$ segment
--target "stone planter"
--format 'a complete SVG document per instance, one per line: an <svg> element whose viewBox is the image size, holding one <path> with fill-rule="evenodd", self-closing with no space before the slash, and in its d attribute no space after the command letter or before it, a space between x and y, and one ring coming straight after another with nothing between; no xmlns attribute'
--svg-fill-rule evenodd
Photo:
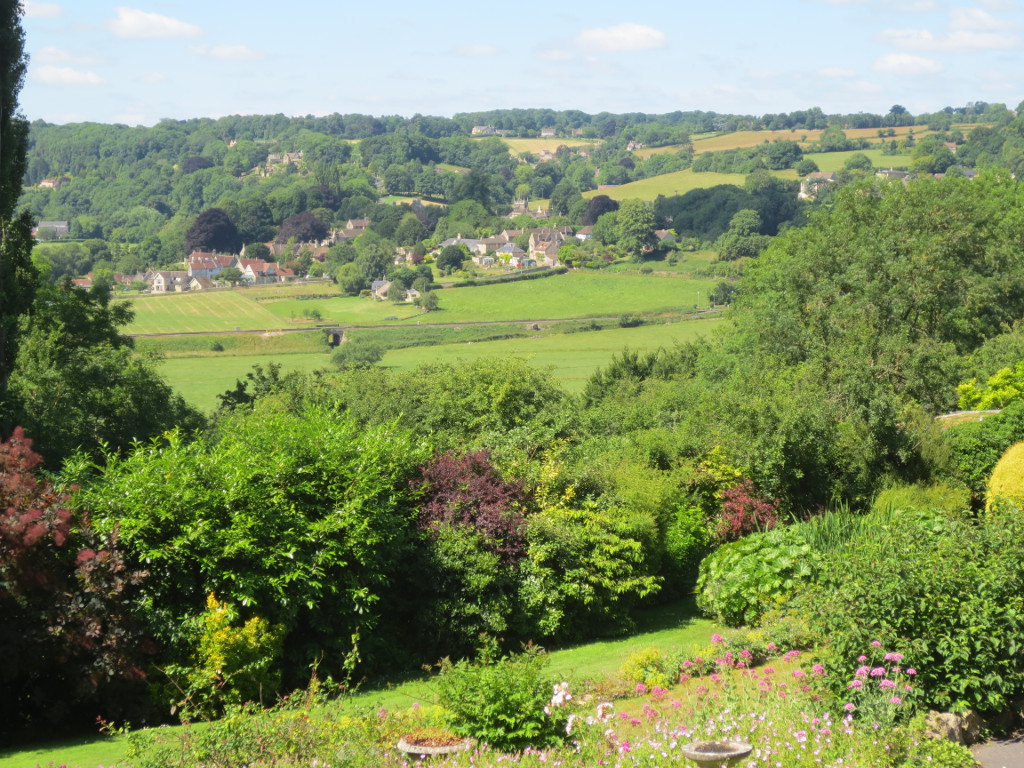
<svg viewBox="0 0 1024 768"><path fill-rule="evenodd" d="M425 743L421 744L415 744L408 742L405 736L398 741L397 748L401 751L411 755L427 756L440 755L445 755L468 750L471 746L473 742L469 739L465 739L453 744L441 744L433 745Z"/></svg>
<svg viewBox="0 0 1024 768"><path fill-rule="evenodd" d="M701 766L705 766L709 768L721 766L732 766L752 752L752 746L743 742L727 740L719 741L699 741L684 745L681 749L685 757Z"/></svg>

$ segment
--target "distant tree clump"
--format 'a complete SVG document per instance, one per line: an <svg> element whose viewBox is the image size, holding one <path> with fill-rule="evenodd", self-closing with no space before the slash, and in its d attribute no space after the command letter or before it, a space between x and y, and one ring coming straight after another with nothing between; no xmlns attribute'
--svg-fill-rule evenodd
<svg viewBox="0 0 1024 768"><path fill-rule="evenodd" d="M602 214L613 211L617 211L620 207L618 202L606 195L597 195L588 201L582 217L582 224L585 226L590 226L595 224Z"/></svg>
<svg viewBox="0 0 1024 768"><path fill-rule="evenodd" d="M201 212L186 233L185 240L186 250L190 252L195 251L216 251L224 253L237 253L241 250L242 241L235 225L226 212L219 208L211 208Z"/></svg>
<svg viewBox="0 0 1024 768"><path fill-rule="evenodd" d="M322 221L310 212L304 211L285 219L275 239L282 243L287 242L293 238L297 243L320 241L327 237L327 228Z"/></svg>

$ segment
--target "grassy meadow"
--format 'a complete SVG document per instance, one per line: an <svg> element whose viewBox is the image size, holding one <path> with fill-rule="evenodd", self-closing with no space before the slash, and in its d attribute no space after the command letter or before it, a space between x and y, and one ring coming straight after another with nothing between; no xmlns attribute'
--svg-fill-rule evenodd
<svg viewBox="0 0 1024 768"><path fill-rule="evenodd" d="M710 335L725 321L718 317L711 319L692 320L644 326L552 335L484 342L473 342L392 350L385 355L381 365L399 370L407 370L426 363L437 362L448 363L467 362L490 357L523 357L531 366L550 370L554 378L569 392L579 392L596 369L608 364L613 356L625 348L645 352Z"/></svg>
<svg viewBox="0 0 1024 768"><path fill-rule="evenodd" d="M509 146L510 152L515 155L521 155L527 153L536 155L545 150L554 152L561 146L566 146L570 148L579 148L593 146L599 143L598 139L577 138L503 138L502 141Z"/></svg>
<svg viewBox="0 0 1024 768"><path fill-rule="evenodd" d="M430 322L521 321L579 318L636 313L674 311L694 305L697 294L704 294L716 284L711 280L693 280L669 276L616 275L579 271L544 279L440 291L440 310L429 315ZM250 293L246 290L147 297L134 303L136 318L125 331L130 334L225 332L240 330L273 330L309 327L320 323L347 326L402 324L429 319L410 304L395 304L362 298L337 296L300 298L283 290L273 294ZM322 319L314 321L308 316L316 311ZM318 284L322 295L326 288Z"/></svg>
<svg viewBox="0 0 1024 768"><path fill-rule="evenodd" d="M736 174L709 172L700 173L687 169L608 188L584 192L583 197L588 199L598 195L606 195L615 200L636 199L653 201L660 195L671 196L684 194L695 189L702 189L724 184L731 184L742 187L746 178L746 174Z"/></svg>

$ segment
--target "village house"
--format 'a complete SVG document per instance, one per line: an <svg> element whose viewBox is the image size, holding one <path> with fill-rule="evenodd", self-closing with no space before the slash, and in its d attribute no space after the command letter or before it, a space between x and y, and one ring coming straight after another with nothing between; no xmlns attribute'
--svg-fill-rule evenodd
<svg viewBox="0 0 1024 768"><path fill-rule="evenodd" d="M147 277L151 293L159 293L182 292L187 291L190 278L187 271L183 270L172 270L170 271L155 271L151 273L151 278Z"/></svg>
<svg viewBox="0 0 1024 768"><path fill-rule="evenodd" d="M818 172L809 173L805 178L801 180L798 196L801 199L810 199L815 197L826 185L837 182L837 177L834 173Z"/></svg>
<svg viewBox="0 0 1024 768"><path fill-rule="evenodd" d="M38 238L41 231L52 232L52 236L57 239L70 235L70 226L68 221L62 221L54 220L52 221L40 221L36 227L32 231L32 236Z"/></svg>
<svg viewBox="0 0 1024 768"><path fill-rule="evenodd" d="M193 251L186 260L186 270L190 278L202 278L213 279L225 269L238 266L236 256L211 252Z"/></svg>

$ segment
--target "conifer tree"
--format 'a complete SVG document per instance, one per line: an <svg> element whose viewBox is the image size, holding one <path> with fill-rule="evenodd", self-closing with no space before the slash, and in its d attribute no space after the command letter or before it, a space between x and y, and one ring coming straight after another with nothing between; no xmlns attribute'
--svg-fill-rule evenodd
<svg viewBox="0 0 1024 768"><path fill-rule="evenodd" d="M29 212L15 213L22 186L26 159L28 124L18 111L18 99L27 67L27 57L24 51L24 32L21 25L22 7L20 0L0 0L0 439L11 433L10 410L7 400L7 385L16 353L18 318L31 307L38 277L30 258L32 243L32 221Z"/></svg>

